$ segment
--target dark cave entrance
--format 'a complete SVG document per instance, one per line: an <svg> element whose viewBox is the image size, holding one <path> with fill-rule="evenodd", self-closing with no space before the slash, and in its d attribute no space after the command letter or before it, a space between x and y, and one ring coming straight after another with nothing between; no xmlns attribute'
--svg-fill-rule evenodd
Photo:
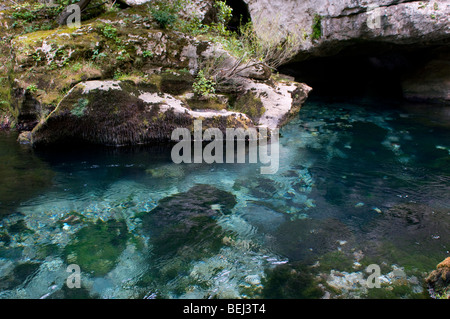
<svg viewBox="0 0 450 319"><path fill-rule="evenodd" d="M239 32L241 24L242 25L244 25L251 21L250 12L249 14L248 5L242 0L226 0L226 4L232 8L233 10L232 14L232 18L228 24L227 26L228 30L235 32Z"/></svg>
<svg viewBox="0 0 450 319"><path fill-rule="evenodd" d="M306 83L313 88L312 95L328 96L333 98L360 97L372 97L402 99L404 94L402 86L402 82L418 72L431 61L438 59L448 60L449 52L448 48L440 46L416 47L409 46L391 45L380 43L364 43L364 45L356 44L346 48L335 56L317 57L311 57L306 60L286 64L277 69L281 73L295 77L296 81Z"/></svg>

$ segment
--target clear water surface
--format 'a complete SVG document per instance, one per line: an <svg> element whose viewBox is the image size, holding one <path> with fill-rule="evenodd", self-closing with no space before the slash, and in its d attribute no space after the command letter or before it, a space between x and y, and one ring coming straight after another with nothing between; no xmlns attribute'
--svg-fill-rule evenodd
<svg viewBox="0 0 450 319"><path fill-rule="evenodd" d="M423 277L450 254L450 113L448 109L425 105L415 106L365 100L345 103L311 97L298 116L281 130L280 167L276 175L259 175L260 164L172 164L169 147L150 146L121 149L96 148L65 150L32 150L15 142L15 133L1 133L0 141L0 298L196 298L337 297L352 298L427 297ZM364 282L368 275L365 269L370 264L380 265L382 289L368 289ZM81 288L68 289L66 266L76 263L81 267Z"/></svg>

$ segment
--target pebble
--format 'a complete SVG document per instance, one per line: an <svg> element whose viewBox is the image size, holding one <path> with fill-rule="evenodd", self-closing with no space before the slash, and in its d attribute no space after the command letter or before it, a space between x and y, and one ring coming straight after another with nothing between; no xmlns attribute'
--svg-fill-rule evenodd
<svg viewBox="0 0 450 319"><path fill-rule="evenodd" d="M378 213L381 214L382 212L379 208L375 207L374 206L373 210Z"/></svg>

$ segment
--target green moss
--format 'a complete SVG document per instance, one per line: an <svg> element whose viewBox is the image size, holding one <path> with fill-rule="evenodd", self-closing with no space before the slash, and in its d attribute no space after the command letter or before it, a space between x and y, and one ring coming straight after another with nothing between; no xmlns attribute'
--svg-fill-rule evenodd
<svg viewBox="0 0 450 319"><path fill-rule="evenodd" d="M49 256L58 256L60 252L60 247L56 244L43 244L45 245L40 245L37 250L37 257L41 259L44 259Z"/></svg>
<svg viewBox="0 0 450 319"><path fill-rule="evenodd" d="M88 107L89 101L89 100L84 98L80 98L78 101L78 103L74 105L72 111L71 109L71 114L77 117L80 117L84 115L87 105Z"/></svg>
<svg viewBox="0 0 450 319"><path fill-rule="evenodd" d="M249 116L253 120L251 121L257 122L259 119L266 111L260 98L256 96L254 92L249 91L238 98L232 107L232 110L243 113Z"/></svg>
<svg viewBox="0 0 450 319"><path fill-rule="evenodd" d="M313 19L312 31L311 38L313 40L317 40L321 38L322 36L322 27L321 22L322 24L322 18L320 15L316 14Z"/></svg>
<svg viewBox="0 0 450 319"><path fill-rule="evenodd" d="M263 281L263 297L267 299L317 299L322 297L323 293L320 288L318 288L317 283L314 279L314 277L304 265L300 264L286 264L278 266L271 270L266 270L266 277Z"/></svg>
<svg viewBox="0 0 450 319"><path fill-rule="evenodd" d="M207 109L212 110L221 110L226 109L227 105L219 102L217 98L211 97L213 98L203 99L194 98L186 100L186 102L189 106L190 108L194 110L196 109L203 110Z"/></svg>
<svg viewBox="0 0 450 319"><path fill-rule="evenodd" d="M383 242L379 250L383 257L388 263L393 264L397 264L405 268L405 271L412 272L426 272L430 270L435 268L435 266L440 260L442 256L442 252L437 251L423 250L418 250L416 246L406 247L396 247L393 243L389 242Z"/></svg>
<svg viewBox="0 0 450 319"><path fill-rule="evenodd" d="M88 225L77 232L76 237L70 244L65 247L64 251L64 255L68 263L74 263L79 265L82 271L90 272L95 276L102 276L109 272L115 265L119 256L125 248L127 241L129 237L125 221L108 220L106 223L99 220L97 223Z"/></svg>
<svg viewBox="0 0 450 319"><path fill-rule="evenodd" d="M368 289L368 293L364 295L364 298L371 299L426 299L427 297L426 293L418 293L414 292L411 286L406 282L398 282L391 285L387 284L382 284L380 288L376 288Z"/></svg>
<svg viewBox="0 0 450 319"><path fill-rule="evenodd" d="M329 273L332 269L341 271L342 272L350 272L354 271L353 266L353 262L352 257L348 256L341 251L335 251L329 252L323 255L319 258L320 266L317 268L322 272Z"/></svg>

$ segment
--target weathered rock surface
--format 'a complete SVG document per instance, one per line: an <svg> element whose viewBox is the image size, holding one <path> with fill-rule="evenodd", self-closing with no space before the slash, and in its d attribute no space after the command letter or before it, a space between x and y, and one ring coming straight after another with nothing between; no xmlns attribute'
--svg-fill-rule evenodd
<svg viewBox="0 0 450 319"><path fill-rule="evenodd" d="M402 82L402 88L404 96L410 100L427 102L428 100L443 102L450 102L450 59L446 56L441 56L426 63L426 64L419 68L411 75Z"/></svg>
<svg viewBox="0 0 450 319"><path fill-rule="evenodd" d="M24 34L13 38L10 44L13 57L13 64L10 70L14 95L12 107L19 130L32 131L33 145L58 143L74 139L79 141L111 145L125 145L170 139L170 134L175 127L190 127L194 119L199 118L207 120L204 124L219 128L234 127L264 126L272 129L284 124L291 115L296 113L312 88L290 80L277 81L271 78L271 71L256 64L235 74L231 87L209 98L199 98L193 95L192 88L197 73L208 61L220 59L225 70L234 68L238 60L219 44L196 38L191 35L171 30L159 30L155 22L148 18L148 7L137 5L115 13L111 13L83 23L77 30L64 27ZM201 19L211 7L211 1L192 1L192 12Z"/></svg>
<svg viewBox="0 0 450 319"><path fill-rule="evenodd" d="M436 270L430 273L426 280L428 285L429 290L431 295L435 298L437 293L443 298L450 299L449 289L450 285L450 256L443 261L437 265Z"/></svg>
<svg viewBox="0 0 450 319"><path fill-rule="evenodd" d="M400 44L428 45L432 43L445 43L449 41L450 31L448 18L450 14L450 4L448 0L426 1L405 1L391 0L377 1L373 0L363 1L340 0L336 1L320 0L297 1L279 0L275 1L263 0L246 0L253 21L258 25L270 22L278 23L280 28L290 32L296 33L305 40L299 51L301 59L312 55L333 55L343 48L360 41L373 41ZM320 32L316 37L312 36L315 28ZM318 20L314 21L319 16Z"/></svg>
<svg viewBox="0 0 450 319"><path fill-rule="evenodd" d="M293 61L298 62L321 58L340 56L353 57L366 56L368 60L377 63L378 55L393 53L394 58L398 52L410 55L418 50L433 50L447 47L450 40L449 18L450 14L450 1L446 0L427 1L393 0L378 1L374 0L362 1L340 0L335 1L321 0L294 1L282 0L271 1L266 0L244 0L247 4L254 24L260 33L267 33L267 26L277 25L282 31L296 35L303 40ZM412 62L407 71L403 74L399 84L405 98L412 100L449 103L450 81L448 67L450 56L448 52L444 54L429 54ZM392 65L401 69L405 65L395 65L396 61L388 61L380 67L392 70ZM322 75L317 69L315 73L313 68L305 77L299 77L308 83L307 77L313 77ZM351 63L351 57L346 62ZM346 69L351 70L351 64ZM392 76L386 72L386 77ZM297 67L303 68L304 64Z"/></svg>
<svg viewBox="0 0 450 319"><path fill-rule="evenodd" d="M89 81L77 84L63 99L52 113L32 131L32 141L34 145L42 145L74 141L116 146L148 143L152 141L163 141L170 140L172 131L178 127L193 129L193 120L200 118L204 120L204 127L246 127L252 123L245 114L226 111L194 111L187 108L183 102L168 94L160 93L155 85L149 84L137 85L130 81Z"/></svg>

